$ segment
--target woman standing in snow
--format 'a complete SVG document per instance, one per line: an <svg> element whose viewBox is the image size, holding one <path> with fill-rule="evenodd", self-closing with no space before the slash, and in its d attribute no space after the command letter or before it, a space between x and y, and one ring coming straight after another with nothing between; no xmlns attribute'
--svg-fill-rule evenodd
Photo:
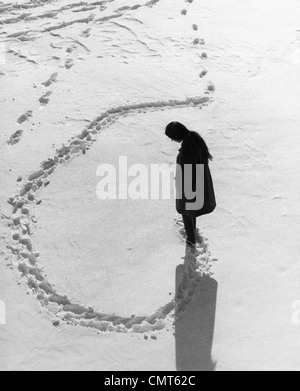
<svg viewBox="0 0 300 391"><path fill-rule="evenodd" d="M171 140L182 144L177 159L177 164L176 185L177 192L176 197L176 208L178 213L182 215L183 220L187 236L187 245L194 247L196 244L196 219L200 216L211 213L216 209L216 202L213 183L209 167L209 160L213 159L205 142L201 136L197 133L189 130L183 125L177 122L172 122L167 127L165 133ZM197 207L196 198L191 200L187 195L187 187L192 187L189 192L193 194L200 194L204 195L203 201L200 207ZM192 204L196 205L194 208L189 207ZM199 167L203 167L205 170L199 170ZM189 172L188 166L192 169ZM191 175L187 174L191 171Z"/></svg>

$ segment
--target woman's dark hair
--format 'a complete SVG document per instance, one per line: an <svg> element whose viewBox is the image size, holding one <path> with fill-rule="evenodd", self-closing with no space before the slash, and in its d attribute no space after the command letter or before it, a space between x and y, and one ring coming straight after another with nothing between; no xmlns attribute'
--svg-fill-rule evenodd
<svg viewBox="0 0 300 391"><path fill-rule="evenodd" d="M188 136L190 132L183 124L177 122L173 122L169 124L166 129L166 134L169 138L178 142L182 142L184 138Z"/></svg>
<svg viewBox="0 0 300 391"><path fill-rule="evenodd" d="M178 122L172 122L166 127L166 131L165 133L169 138L178 142L182 142L188 135L192 133L197 141L201 150L204 155L205 160L213 160L213 158L206 143L202 137L196 132L192 132L187 129L184 125Z"/></svg>

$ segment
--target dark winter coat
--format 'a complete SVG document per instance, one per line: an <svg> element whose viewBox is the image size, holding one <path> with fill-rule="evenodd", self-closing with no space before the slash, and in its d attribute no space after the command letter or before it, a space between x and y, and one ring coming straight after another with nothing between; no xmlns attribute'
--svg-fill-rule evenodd
<svg viewBox="0 0 300 391"><path fill-rule="evenodd" d="M216 202L212 177L210 171L208 162L204 157L198 139L198 135L194 132L190 132L189 136L186 137L183 142L177 158L177 167L181 167L181 169L177 170L176 179L176 187L177 191L176 200L176 208L178 213L190 216L191 217L199 217L199 216L211 213L216 209ZM197 194L201 193L204 197L199 207L195 204L196 198L192 199L187 199L184 190L185 182L192 183L192 192L197 190ZM192 179L190 174L188 179L184 169L184 165L190 165L192 168ZM188 210L187 204L191 204L194 203L196 210ZM204 165L204 169L201 174L198 166L198 172L196 169L197 165ZM199 180L199 175L201 175L202 181ZM199 183L201 183L201 189L199 189ZM182 183L181 180L181 174L182 176ZM198 190L197 187L197 182L198 184Z"/></svg>

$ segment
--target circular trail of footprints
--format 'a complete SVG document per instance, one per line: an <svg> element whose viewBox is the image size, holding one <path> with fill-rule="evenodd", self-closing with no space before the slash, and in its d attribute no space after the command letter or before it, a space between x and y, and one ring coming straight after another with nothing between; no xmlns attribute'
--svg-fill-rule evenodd
<svg viewBox="0 0 300 391"><path fill-rule="evenodd" d="M7 201L13 206L12 216L9 221L11 232L11 238L7 247L12 253L12 264L17 268L39 302L57 318L55 324L61 320L102 331L110 331L126 333L143 333L151 331L162 330L166 324L165 320L175 308L183 311L191 300L204 275L211 275L210 269L213 261L207 248L206 242L202 242L199 247L199 253L197 257L191 253L184 277L178 289L178 294L175 299L149 316L140 316L124 317L97 312L93 309L72 302L65 296L59 294L45 277L42 268L38 265L39 253L35 250L32 238L32 224L37 222L31 214L31 207L41 202L36 200L39 190L50 184L50 178L60 164L64 164L79 155L86 152L96 140L101 131L114 123L121 117L130 114L138 114L143 112L186 107L196 107L201 108L209 103L210 97L197 97L180 101L178 100L163 102L143 103L113 108L105 112L93 121L83 130L81 134L71 139L70 143L57 150L55 156L42 163L40 170L30 175L24 186L16 196L12 197Z"/></svg>
<svg viewBox="0 0 300 391"><path fill-rule="evenodd" d="M186 254L184 271L181 281L178 286L175 298L150 316L137 316L125 317L97 312L93 309L70 301L66 296L60 295L45 277L43 269L39 264L39 254L35 249L32 240L32 224L38 223L31 212L31 207L42 202L36 198L40 189L49 185L51 176L60 164L64 164L79 155L86 152L97 139L97 135L110 126L123 116L166 109L172 109L186 107L196 107L201 108L209 103L210 98L206 96L186 99L181 101L173 100L163 102L143 103L113 108L105 112L89 124L81 134L71 139L68 145L64 145L56 151L55 156L42 163L41 168L36 172L30 175L27 181L19 193L7 201L13 206L13 212L8 224L11 230L11 237L7 246L13 266L17 267L23 278L37 299L56 319L52 324L58 326L61 321L105 331L127 333L143 333L164 329L168 317L175 309L177 314L181 313L187 307L204 278L212 274L211 269L212 265L215 260L211 258L206 239L198 237L198 246L196 254L191 252ZM24 130L19 130L10 137L9 144L13 145L19 142ZM44 106L48 104L52 91L47 91L39 100L40 104ZM54 73L43 85L47 88L57 81L58 73ZM22 124L32 116L32 112L28 111L17 120L18 124ZM180 229L182 239L184 240L184 229L181 221L175 221ZM205 41L195 38L194 45L205 45ZM212 82L207 89L207 95L215 91ZM145 6L152 6L160 0L151 0ZM66 64L67 69L73 67L73 63L71 59ZM206 77L207 70L203 69L199 78ZM89 36L90 28L83 32L83 36ZM126 7L117 11L122 11L136 8L134 7ZM207 54L202 52L201 59L207 59ZM198 31L198 25L193 25L194 30ZM186 15L188 10L183 10L181 14ZM63 27L56 26L51 30ZM194 0L187 0L189 4Z"/></svg>

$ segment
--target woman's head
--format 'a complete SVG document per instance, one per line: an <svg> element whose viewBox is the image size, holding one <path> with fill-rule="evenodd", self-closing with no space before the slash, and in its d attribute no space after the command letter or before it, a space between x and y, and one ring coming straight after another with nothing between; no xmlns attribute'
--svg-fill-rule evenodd
<svg viewBox="0 0 300 391"><path fill-rule="evenodd" d="M188 129L182 124L178 122L172 122L166 127L166 131L165 134L172 140L178 142L182 142L189 134L190 133Z"/></svg>
<svg viewBox="0 0 300 391"><path fill-rule="evenodd" d="M165 134L172 140L180 143L181 142L189 135L193 135L192 139L193 139L195 143L197 143L206 161L207 160L213 160L213 158L205 141L204 140L198 133L189 131L184 125L178 122L172 122L166 127L166 131Z"/></svg>

